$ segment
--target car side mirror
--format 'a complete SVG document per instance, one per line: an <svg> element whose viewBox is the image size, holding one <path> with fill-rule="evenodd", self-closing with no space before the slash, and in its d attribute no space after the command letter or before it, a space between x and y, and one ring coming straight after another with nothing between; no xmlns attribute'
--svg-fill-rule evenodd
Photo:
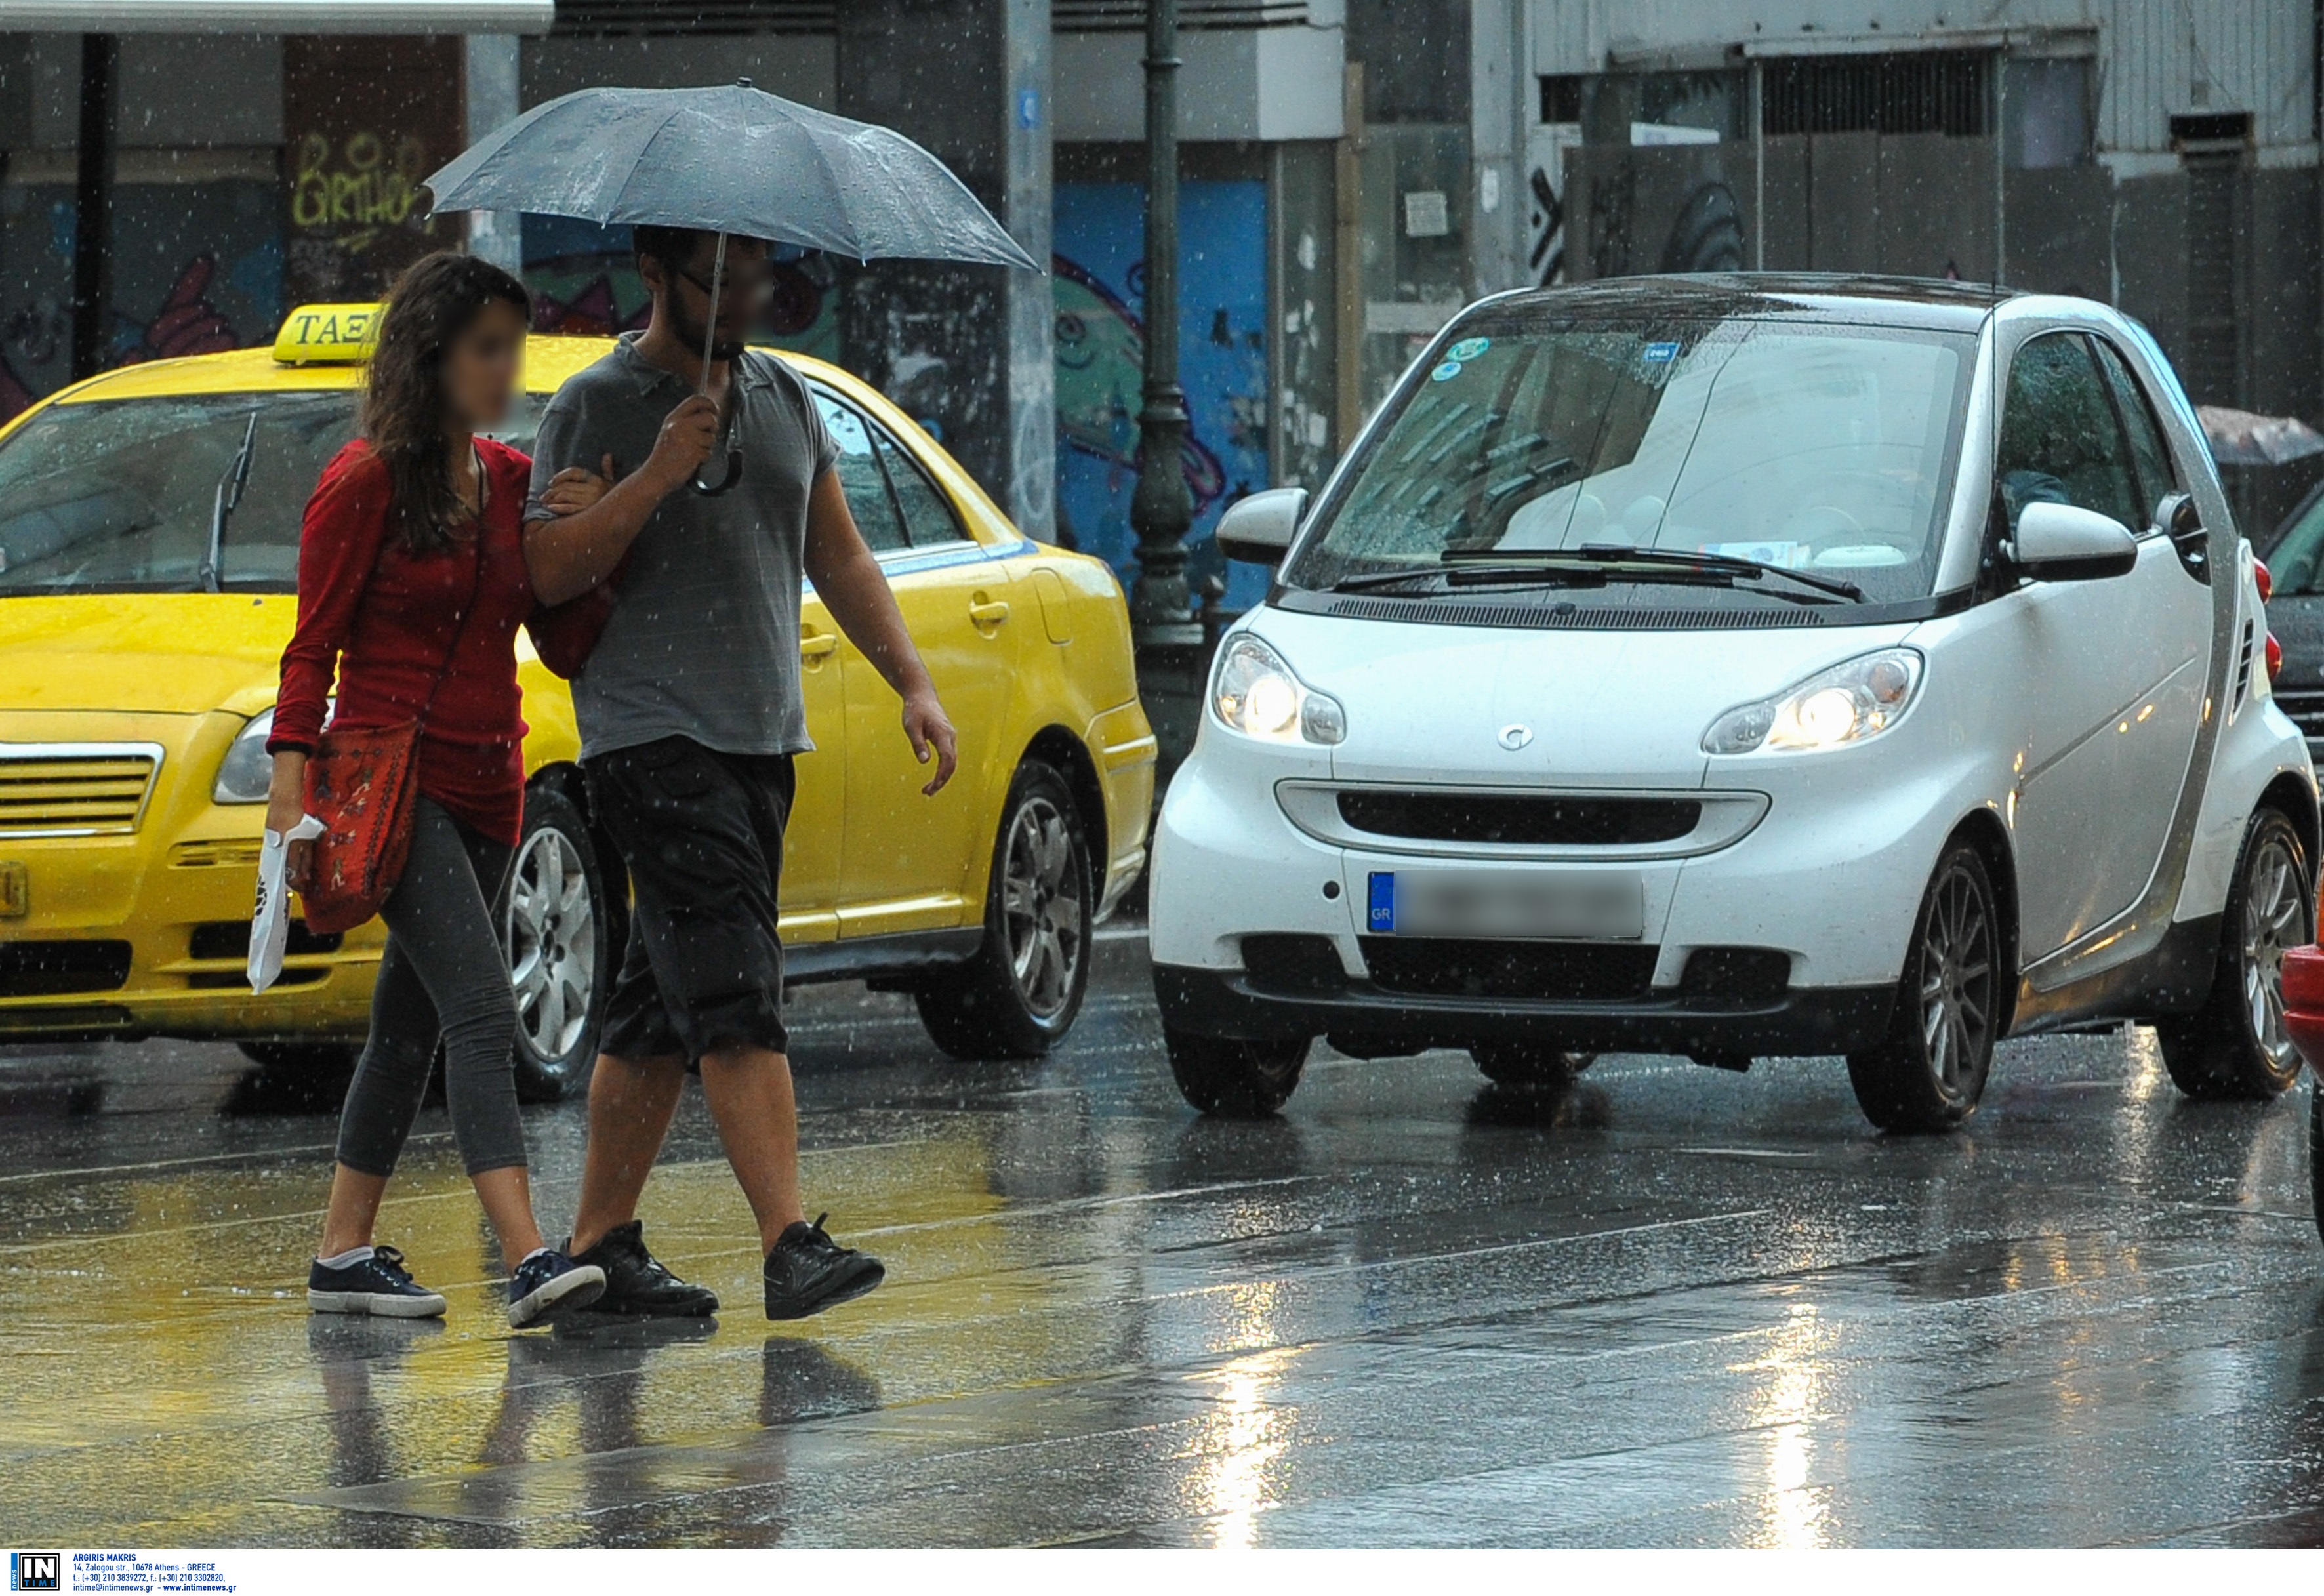
<svg viewBox="0 0 2324 1596"><path fill-rule="evenodd" d="M2044 581L2074 581L2117 577L2133 571L2139 558L2136 540L2119 521L2098 512L2058 503L2038 502L2023 507L2009 553L2013 563L2029 578Z"/></svg>
<svg viewBox="0 0 2324 1596"><path fill-rule="evenodd" d="M1264 566L1271 570L1279 566L1293 540L1309 499L1305 488L1288 487L1261 491L1246 496L1229 508L1221 518L1214 534L1219 549L1230 558Z"/></svg>

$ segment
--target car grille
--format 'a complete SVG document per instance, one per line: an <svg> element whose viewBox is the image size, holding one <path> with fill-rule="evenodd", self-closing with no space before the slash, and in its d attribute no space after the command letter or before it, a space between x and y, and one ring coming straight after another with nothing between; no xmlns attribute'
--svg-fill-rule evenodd
<svg viewBox="0 0 2324 1596"><path fill-rule="evenodd" d="M2324 691L2305 690L2289 691L2278 688L2273 695L2280 707L2298 726L2306 738L2312 743L2324 743Z"/></svg>
<svg viewBox="0 0 2324 1596"><path fill-rule="evenodd" d="M1360 939L1372 983L1381 990L1416 995L1522 1001L1629 1001L1644 998L1649 992L1659 948L1644 945L1456 938L1367 936Z"/></svg>
<svg viewBox="0 0 2324 1596"><path fill-rule="evenodd" d="M137 829L163 754L158 744L0 744L0 836L125 835Z"/></svg>
<svg viewBox="0 0 2324 1596"><path fill-rule="evenodd" d="M1336 800L1342 819L1359 830L1387 836L1496 844L1609 845L1663 843L1689 835L1701 822L1702 804L1690 799L1510 795L1366 789L1342 790Z"/></svg>
<svg viewBox="0 0 2324 1596"><path fill-rule="evenodd" d="M246 919L224 922L203 922L194 927L189 938L189 957L198 960L247 960L252 926ZM292 918L288 924L285 952L290 957L335 953L343 945L341 933L313 933L300 918Z"/></svg>
<svg viewBox="0 0 2324 1596"><path fill-rule="evenodd" d="M0 997L47 996L106 992L120 988L126 983L131 967L132 949L129 942L117 940L53 940L0 943Z"/></svg>

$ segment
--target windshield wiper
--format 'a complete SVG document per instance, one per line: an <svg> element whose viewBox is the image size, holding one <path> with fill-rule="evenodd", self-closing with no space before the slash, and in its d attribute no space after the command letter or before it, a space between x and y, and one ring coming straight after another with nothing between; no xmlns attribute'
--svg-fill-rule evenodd
<svg viewBox="0 0 2324 1596"><path fill-rule="evenodd" d="M1438 557L1444 565L1457 567L1500 566L1536 562L1546 565L1572 561L1600 569L1628 565L1652 567L1658 571L1692 572L1703 576L1782 577L1814 590L1859 603L1867 597L1862 588L1853 582L1721 554L1632 548L1625 545L1589 544L1577 549L1447 549Z"/></svg>
<svg viewBox="0 0 2324 1596"><path fill-rule="evenodd" d="M1528 563L1499 563L1480 566L1458 565L1452 568L1433 567L1412 570L1358 574L1332 582L1325 590L1335 593L1354 593L1383 589L1418 581L1447 586L1604 586L1608 572L1595 566L1564 566ZM1683 579L1674 572L1672 580ZM1724 581L1724 574L1712 579Z"/></svg>
<svg viewBox="0 0 2324 1596"><path fill-rule="evenodd" d="M258 410L254 406L236 454L217 487L206 557L199 572L201 589L214 593L222 591L223 554L227 521L235 509L245 488L254 457Z"/></svg>

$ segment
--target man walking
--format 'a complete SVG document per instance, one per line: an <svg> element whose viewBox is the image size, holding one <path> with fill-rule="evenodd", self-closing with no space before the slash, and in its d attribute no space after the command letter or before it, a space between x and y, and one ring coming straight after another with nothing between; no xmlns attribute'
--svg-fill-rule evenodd
<svg viewBox="0 0 2324 1596"><path fill-rule="evenodd" d="M573 688L594 812L628 865L636 906L590 1092L588 1149L569 1253L606 1272L601 1311L683 1316L715 1311L713 1293L678 1279L650 1257L634 1212L691 1068L699 1071L708 1108L760 1228L768 1317L795 1319L870 1292L884 1277L882 1265L807 1222L798 1191L796 1112L782 1018L777 894L796 754L810 749L798 678L801 576L810 578L836 623L901 697L903 731L939 790L955 768L954 733L833 471L835 451L807 387L785 363L743 343L774 282L765 244L730 239L723 288L714 304L715 235L645 226L634 230L639 271L653 298L649 325L561 387L540 426L525 542L536 591L549 604L586 592L622 567L609 621ZM556 518L539 501L558 469L578 463L620 479L587 511Z"/></svg>

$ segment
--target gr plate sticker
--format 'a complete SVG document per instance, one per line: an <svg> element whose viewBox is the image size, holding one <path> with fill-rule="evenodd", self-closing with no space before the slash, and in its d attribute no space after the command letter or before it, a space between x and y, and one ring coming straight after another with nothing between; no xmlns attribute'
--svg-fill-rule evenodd
<svg viewBox="0 0 2324 1596"><path fill-rule="evenodd" d="M1462 361L1448 359L1432 371L1432 380L1439 383L1447 381L1458 375L1463 368Z"/></svg>
<svg viewBox="0 0 2324 1596"><path fill-rule="evenodd" d="M1395 928L1395 875L1393 872L1373 872L1369 874L1367 928L1373 933L1392 933Z"/></svg>
<svg viewBox="0 0 2324 1596"><path fill-rule="evenodd" d="M1478 337L1462 340L1452 345L1447 351L1448 359L1454 362L1465 362L1473 360L1485 354L1491 345L1489 337Z"/></svg>
<svg viewBox="0 0 2324 1596"><path fill-rule="evenodd" d="M1659 341L1645 345L1640 357L1643 362L1651 364L1668 364L1676 358L1680 346L1676 341Z"/></svg>

